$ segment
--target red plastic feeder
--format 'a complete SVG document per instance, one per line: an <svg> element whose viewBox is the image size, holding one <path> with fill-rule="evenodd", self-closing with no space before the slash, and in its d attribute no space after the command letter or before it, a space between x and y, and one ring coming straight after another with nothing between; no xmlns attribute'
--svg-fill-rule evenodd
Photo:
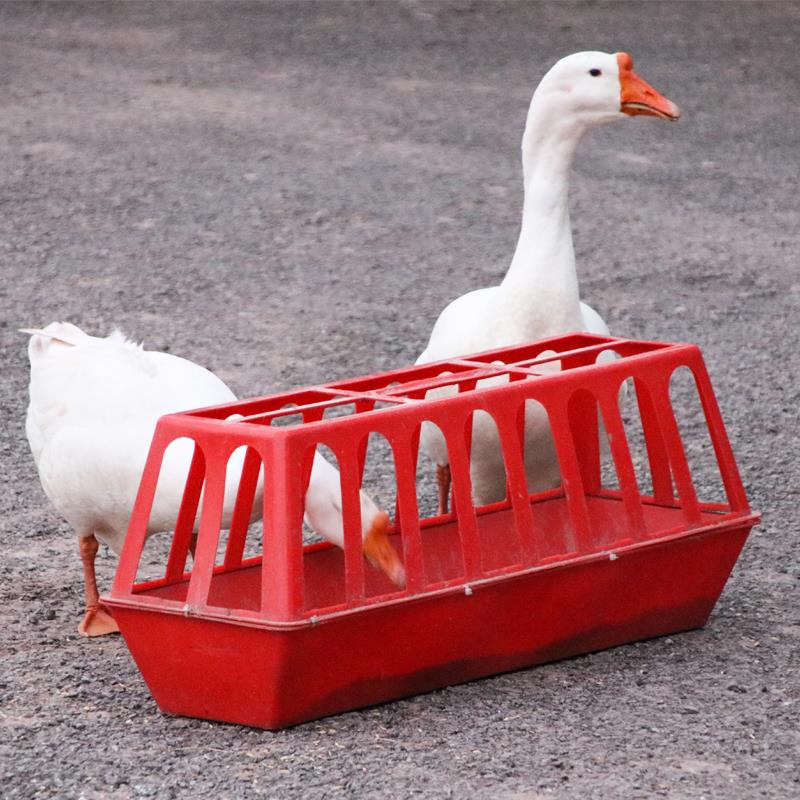
<svg viewBox="0 0 800 800"><path fill-rule="evenodd" d="M700 350L694 345L645 342L576 334L534 343L162 418L158 424L108 604L159 707L167 712L273 729L485 676L704 625L757 517L749 508ZM358 495L369 434L380 433L392 449L396 482L394 544L405 564L408 586L400 591L362 559ZM135 582L164 450L179 436L195 441L195 451L163 578ZM670 376L683 366L692 373L727 501L700 502L670 395ZM303 498L316 445L325 444L335 453L341 473L345 531L345 551L326 543L302 545ZM453 481L452 513L420 519L416 478L420 427L425 420L437 424L447 441ZM506 475L505 501L476 508L472 500L469 467L472 414L479 410L491 415L497 426ZM562 478L560 488L531 496L524 475L522 423L526 401L538 401L548 413ZM216 565L226 464L232 451L248 446L223 562ZM261 464L265 473L260 556L242 558ZM620 410L640 418L648 494ZM192 527L202 493L200 524L193 570L185 572ZM620 387L630 378L636 394L619 404ZM604 428L611 452L604 467L599 441ZM451 386L451 395L425 399L429 389ZM617 359L595 364L598 353L615 351ZM350 415L327 418L325 412L345 406ZM237 422L223 421L234 412L244 416ZM603 478L612 464L616 480ZM278 424L290 414L297 424Z"/></svg>

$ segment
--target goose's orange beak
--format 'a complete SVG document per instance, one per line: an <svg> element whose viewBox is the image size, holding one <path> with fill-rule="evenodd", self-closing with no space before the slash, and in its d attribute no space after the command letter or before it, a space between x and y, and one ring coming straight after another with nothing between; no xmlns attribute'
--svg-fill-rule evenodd
<svg viewBox="0 0 800 800"><path fill-rule="evenodd" d="M632 116L639 115L646 115L674 121L680 117L680 111L677 105L659 93L633 71L633 62L631 56L626 53L616 53L619 69L621 112Z"/></svg>
<svg viewBox="0 0 800 800"><path fill-rule="evenodd" d="M387 533L390 523L389 515L382 511L376 515L371 527L363 542L363 552L368 561L374 566L382 571L397 586L401 588L405 587L406 581L406 574L402 562L390 542Z"/></svg>

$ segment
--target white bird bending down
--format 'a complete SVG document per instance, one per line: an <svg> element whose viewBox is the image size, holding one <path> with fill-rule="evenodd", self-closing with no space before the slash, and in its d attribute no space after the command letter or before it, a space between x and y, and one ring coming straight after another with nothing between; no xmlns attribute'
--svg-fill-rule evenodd
<svg viewBox="0 0 800 800"><path fill-rule="evenodd" d="M631 57L625 53L580 52L563 58L548 71L535 91L529 108L522 144L524 199L521 231L509 269L500 285L467 293L450 303L436 320L428 345L416 363L426 363L578 331L608 335L608 328L598 313L580 301L568 205L569 171L578 142L589 128L640 114L677 121L680 109L635 74ZM474 498L479 505L500 500L505 496L505 478L502 454L496 429L486 414L476 413L473 423L471 474ZM525 466L530 492L540 491L557 486L561 478L546 415L538 404L527 403L525 419ZM443 436L436 426L425 424L421 436L423 446L436 464L439 489L439 513L446 513L450 482L449 461Z"/></svg>
<svg viewBox="0 0 800 800"><path fill-rule="evenodd" d="M308 525L338 547L344 548L344 538L340 473L319 452L315 452L309 485L305 498L305 518ZM387 535L390 519L387 513L379 509L374 502L365 492L360 491L360 509L364 555L370 563L384 572L395 585L402 587L406 581L405 570Z"/></svg>
<svg viewBox="0 0 800 800"><path fill-rule="evenodd" d="M192 362L166 353L144 350L116 331L106 338L92 337L70 323L52 323L42 330L24 330L31 335L28 351L31 366L30 397L25 430L45 493L78 534L84 573L86 612L78 631L91 637L118 630L109 610L100 603L94 570L99 538L120 553L157 419L166 414L236 401L235 395L216 375ZM167 448L148 525L148 534L171 529L175 523L193 453L193 443L181 438ZM339 472L316 453L306 500L307 517L313 529L336 544L342 545ZM388 519L362 491L362 519L365 556L398 584L404 584L403 566L387 538ZM244 458L242 448L233 453L227 470L222 527L230 524ZM260 516L261 482L259 478L253 520Z"/></svg>

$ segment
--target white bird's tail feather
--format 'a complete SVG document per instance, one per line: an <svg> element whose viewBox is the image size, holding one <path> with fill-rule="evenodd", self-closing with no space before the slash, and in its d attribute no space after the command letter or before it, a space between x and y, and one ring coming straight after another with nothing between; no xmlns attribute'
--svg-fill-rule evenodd
<svg viewBox="0 0 800 800"><path fill-rule="evenodd" d="M44 329L26 328L18 330L21 333L28 334L32 336L42 336L47 337L53 341L70 346L77 346L78 343L67 336L63 334L48 331Z"/></svg>
<svg viewBox="0 0 800 800"><path fill-rule="evenodd" d="M29 358L32 365L44 357L50 350L54 346L60 349L64 347L76 347L92 338L78 327L70 323L64 322L52 322L43 328L21 329L21 332L31 335L28 350Z"/></svg>
<svg viewBox="0 0 800 800"><path fill-rule="evenodd" d="M106 337L91 336L75 325L65 322L53 322L43 328L32 328L20 329L20 332L31 335L29 346L29 355L32 365L47 354L55 345L54 353L66 346L68 348L84 347L88 345L104 348L106 353L116 353L118 358L129 359L147 372L152 374L153 368L147 361L142 345L130 340L116 328Z"/></svg>

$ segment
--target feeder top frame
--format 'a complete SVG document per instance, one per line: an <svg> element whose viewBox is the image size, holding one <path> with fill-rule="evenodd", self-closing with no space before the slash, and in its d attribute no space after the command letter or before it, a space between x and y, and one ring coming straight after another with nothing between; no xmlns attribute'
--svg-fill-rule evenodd
<svg viewBox="0 0 800 800"><path fill-rule="evenodd" d="M293 429L311 426L323 421L328 426L336 423L335 409L354 406L348 417L389 413L398 408L423 404L427 406L442 401L443 395L426 397L431 390L457 386L459 394L474 392L491 392L497 385L476 385L483 380L507 377L500 385L523 379L549 383L563 381L570 372L591 366L592 370L619 371L622 362L657 352L679 357L685 355L699 356L699 349L693 344L655 342L583 333L575 333L516 346L499 348L463 357L438 361L286 391L266 396L169 415L162 420L204 429L210 435L208 424L219 431L219 424L255 426L267 437ZM595 359L604 351L612 351L619 357L606 363L595 363ZM561 362L558 371L548 367L555 362Z"/></svg>

